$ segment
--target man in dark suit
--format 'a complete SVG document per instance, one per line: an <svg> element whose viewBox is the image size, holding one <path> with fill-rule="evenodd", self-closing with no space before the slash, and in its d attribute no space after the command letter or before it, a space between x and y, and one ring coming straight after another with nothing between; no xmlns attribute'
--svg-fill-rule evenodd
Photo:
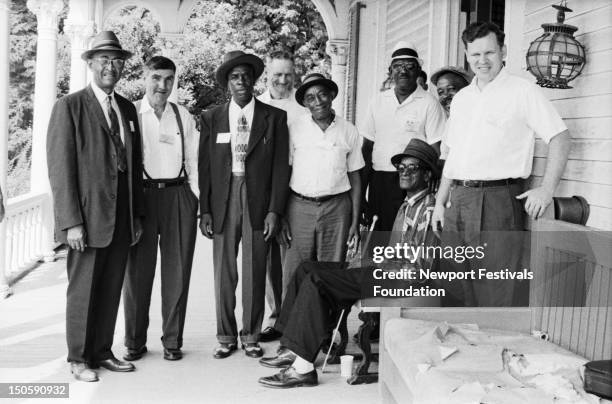
<svg viewBox="0 0 612 404"><path fill-rule="evenodd" d="M141 141L136 110L132 103L114 92L114 87L120 78L125 61L132 53L123 50L114 32L104 30L95 37L92 49L81 54L92 73L93 82L84 89L59 99L53 109L48 129L47 154L50 181L54 202L56 238L70 247L67 259L68 283L66 317L68 356L72 372L77 380L93 382L99 380L94 368L103 367L112 371L128 372L135 369L131 363L117 360L111 350L115 325L129 248L138 241L142 232L141 218L144 214L142 179Z"/></svg>
<svg viewBox="0 0 612 404"><path fill-rule="evenodd" d="M213 255L218 346L214 350L214 358L226 358L236 349L238 335L235 316L235 292L238 278L236 258L240 241L242 241L242 294L243 316L240 337L245 354L250 357L260 357L264 354L258 343L264 312L267 242L275 236L279 225L279 215L283 214L288 190L289 171L288 160L288 133L286 112L256 100L253 96L253 85L264 69L263 61L256 56L239 51L233 51L226 54L223 62L216 71L216 79L224 87L228 87L232 97L230 102L204 112L202 118L199 153L199 175L201 219L200 226L203 235L213 240Z"/></svg>

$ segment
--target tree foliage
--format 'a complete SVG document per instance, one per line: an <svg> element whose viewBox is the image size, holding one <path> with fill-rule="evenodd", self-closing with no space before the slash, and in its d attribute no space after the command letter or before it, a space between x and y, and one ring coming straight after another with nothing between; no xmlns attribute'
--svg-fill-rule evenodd
<svg viewBox="0 0 612 404"><path fill-rule="evenodd" d="M296 72L299 78L309 71L330 72L329 57L324 53L327 36L324 24L312 2L300 0L200 0L193 8L180 40L171 36L165 37L160 33L160 26L148 9L138 6L124 7L109 18L102 29L110 29L116 33L123 46L135 54L127 61L122 78L117 87L117 91L133 101L142 97L144 92L142 79L143 63L153 55L163 54L172 58L179 67L179 102L195 113L227 100L227 92L216 83L214 73L226 51L238 49L263 57L271 51L283 49L294 53L296 61ZM15 196L28 191L30 166L37 27L36 17L26 6L27 0L11 0L9 118L9 196ZM57 75L58 97L69 91L70 43L63 31L63 22L68 10L66 6L59 20ZM263 78L257 82L256 91L263 91L265 84Z"/></svg>

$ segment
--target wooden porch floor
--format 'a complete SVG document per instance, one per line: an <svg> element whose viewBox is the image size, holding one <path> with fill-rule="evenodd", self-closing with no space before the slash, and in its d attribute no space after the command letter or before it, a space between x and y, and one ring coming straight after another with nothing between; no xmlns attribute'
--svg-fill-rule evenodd
<svg viewBox="0 0 612 404"><path fill-rule="evenodd" d="M149 353L136 363L136 372L123 374L110 372L102 369L99 373L101 380L97 383L76 382L71 376L66 362L65 329L64 317L66 282L65 259L39 266L13 286L14 295L0 302L0 383L22 383L26 382L69 383L70 399L50 399L44 401L79 403L170 403L178 402L221 403L378 403L378 384L349 386L340 375L339 365L329 365L324 375L319 371L319 386L314 388L301 388L285 390L266 389L256 382L259 377L273 374L275 370L260 366L257 360L246 357L241 351L224 360L213 359L211 352L216 343L212 267L212 243L198 236L184 336L184 359L177 362L168 362L161 358L161 315L159 292L159 275L155 280L148 340ZM123 355L123 309L120 307L113 350L117 358ZM276 350L277 343L262 344L268 357ZM355 313L351 313L350 332L354 333L356 324ZM40 402L12 398L11 402Z"/></svg>

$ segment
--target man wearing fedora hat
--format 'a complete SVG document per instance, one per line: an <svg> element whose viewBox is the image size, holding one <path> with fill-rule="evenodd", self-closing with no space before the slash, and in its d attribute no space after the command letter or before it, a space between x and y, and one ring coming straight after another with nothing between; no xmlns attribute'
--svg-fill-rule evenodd
<svg viewBox="0 0 612 404"><path fill-rule="evenodd" d="M363 153L366 164L363 187L369 187L367 203L363 203L364 218L367 224L373 215L378 216L376 231L391 231L395 215L404 198L404 191L398 187L397 173L390 161L391 156L401 152L412 138L420 139L432 145L437 149L443 133L445 118L444 111L435 98L416 83L421 69L422 61L414 47L403 41L397 44L392 51L389 75L393 85L391 89L379 93L371 100L365 120L360 130L364 138L363 145Z"/></svg>
<svg viewBox="0 0 612 404"><path fill-rule="evenodd" d="M294 95L298 103L309 109L310 113L304 115L290 126L289 162L292 167L290 182L290 193L281 231L278 237L279 243L287 247L283 268L283 297L286 292L288 282L299 264L304 260L321 261L343 261L346 254L347 244L356 243L358 235L359 207L361 196L360 170L364 165L361 149L361 139L355 126L333 113L332 102L338 92L337 84L318 73L313 73L306 76Z"/></svg>
<svg viewBox="0 0 612 404"><path fill-rule="evenodd" d="M361 286L371 278L372 266L348 269L346 264L339 262L309 262L301 263L290 282L276 327L284 333L280 343L287 348L274 357L263 358L259 361L263 366L275 368L286 368L279 373L272 376L259 378L259 382L267 387L282 388L318 385L318 377L313 365L321 345L328 334L328 323L335 321L329 316L353 305L358 299L373 296ZM432 191L434 183L440 175L437 151L421 139L412 139L402 153L392 156L391 164L395 166L399 176L398 185L407 192L405 199L397 212L389 245L395 247L398 243L410 245L432 245L436 243L436 238L429 224L435 201ZM432 260L428 258L418 258L415 264L417 268L431 268Z"/></svg>
<svg viewBox="0 0 612 404"><path fill-rule="evenodd" d="M264 70L263 61L257 56L239 51L231 51L224 55L223 62L216 70L216 79L221 86L230 89L231 101L202 113L199 153L199 175L201 220L200 228L203 235L213 240L213 255L218 346L214 350L214 358L226 358L237 348L238 333L234 312L236 299L235 294L238 278L236 261L239 244L242 240L242 296L243 314L240 338L247 357L260 357L263 353L258 341L264 314L264 298L268 241L275 237L279 224L279 216L284 213L289 178L287 113L253 98L254 83Z"/></svg>
<svg viewBox="0 0 612 404"><path fill-rule="evenodd" d="M121 76L125 61L132 54L123 49L112 31L102 31L95 37L92 48L81 55L92 72L93 81L84 89L59 99L52 110L47 137L47 157L55 214L56 239L70 246L67 261L68 282L66 315L66 330L69 360L74 378L84 381L98 381L97 374L92 368L103 367L112 371L126 372L134 370L133 364L116 359L111 350L117 314L129 248L139 241L142 231L141 219L144 215L141 142L137 112L132 103L115 92L114 88Z"/></svg>

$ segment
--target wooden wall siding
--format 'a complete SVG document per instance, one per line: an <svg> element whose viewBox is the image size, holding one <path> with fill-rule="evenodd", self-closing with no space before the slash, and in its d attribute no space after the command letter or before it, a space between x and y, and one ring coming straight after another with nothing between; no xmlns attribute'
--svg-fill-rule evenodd
<svg viewBox="0 0 612 404"><path fill-rule="evenodd" d="M574 88L567 90L542 89L553 103L566 123L573 139L569 160L556 196L583 195L591 205L591 215L586 225L600 229L612 230L612 201L610 187L612 183L612 44L609 40L612 35L612 3L608 0L599 0L577 1L569 1L568 6L575 11L566 15L566 23L576 25L579 29L574 36L585 46L587 63L581 75L569 84ZM557 3L551 0L530 0L525 2L525 13L521 51L525 55L530 42L542 34L541 23L556 21L556 11L549 6ZM546 161L547 145L537 139L535 147L535 155L533 172L535 184L541 181ZM524 77L534 79L528 72L524 71ZM525 62L523 58L521 67L525 70Z"/></svg>
<svg viewBox="0 0 612 404"><path fill-rule="evenodd" d="M608 358L612 355L612 297L609 292L612 287L612 269L609 264L612 260L612 238L607 232L595 231L581 231L585 227L549 220L541 220L535 227L532 250L531 270L535 272L535 279L531 285L531 296L530 305L533 309L532 325L534 329L546 332L554 343L593 360ZM537 282L545 278L546 282Z"/></svg>
<svg viewBox="0 0 612 404"><path fill-rule="evenodd" d="M403 40L413 44L417 48L420 58L426 62L428 58L429 22L430 17L429 13L430 5L430 0L388 0L387 7L386 55L390 56L393 48L398 41Z"/></svg>

